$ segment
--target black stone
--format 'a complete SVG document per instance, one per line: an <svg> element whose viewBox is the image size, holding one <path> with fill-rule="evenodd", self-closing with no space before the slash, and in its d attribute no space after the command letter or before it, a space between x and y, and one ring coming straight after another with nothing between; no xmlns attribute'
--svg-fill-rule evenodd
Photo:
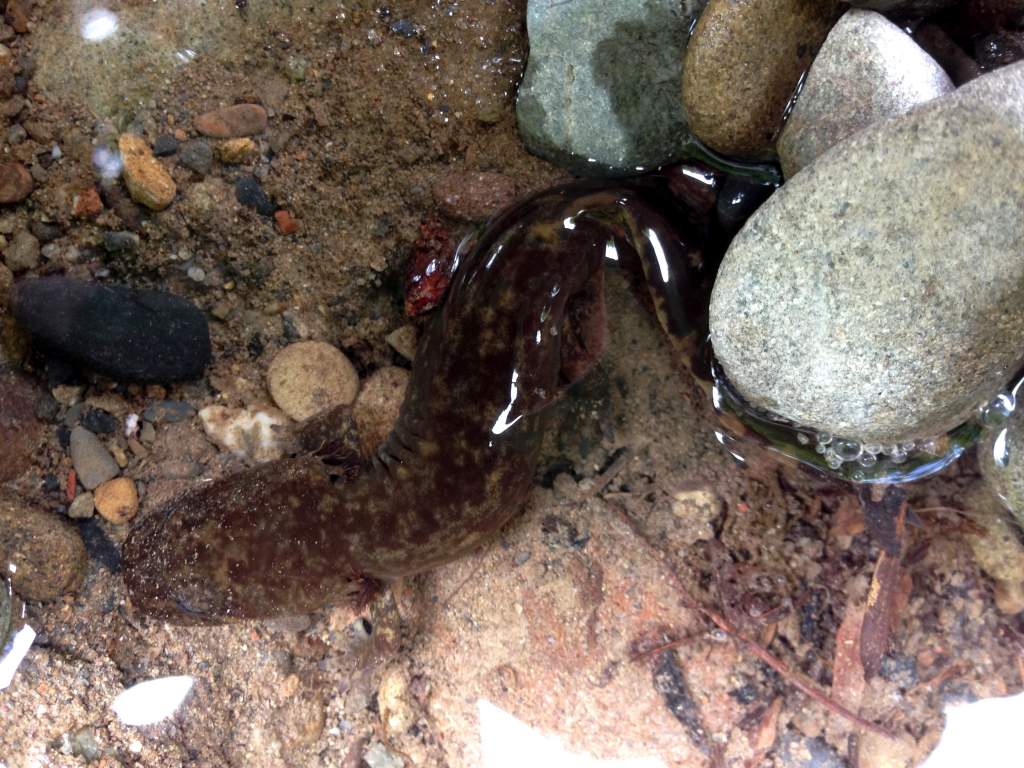
<svg viewBox="0 0 1024 768"><path fill-rule="evenodd" d="M30 224L30 231L41 243L48 243L60 237L64 234L64 229L58 224L49 222L35 221Z"/></svg>
<svg viewBox="0 0 1024 768"><path fill-rule="evenodd" d="M138 246L140 242L140 237L132 231L124 231L108 232L103 232L103 243L104 249L108 252L127 252L134 251Z"/></svg>
<svg viewBox="0 0 1024 768"><path fill-rule="evenodd" d="M164 133L157 136L153 145L153 153L157 156L168 156L177 152L179 147L179 141L171 134Z"/></svg>
<svg viewBox="0 0 1024 768"><path fill-rule="evenodd" d="M105 411L98 409L90 409L84 413L81 419L81 425L91 432L98 434L111 434L117 431L118 427L118 422L117 418Z"/></svg>
<svg viewBox="0 0 1024 768"><path fill-rule="evenodd" d="M263 189L258 179L252 175L243 175L236 182L235 188L236 198L241 204L254 209L263 216L271 216L277 208Z"/></svg>
<svg viewBox="0 0 1024 768"><path fill-rule="evenodd" d="M112 286L60 277L49 277L17 283L11 295L14 318L43 343L89 368L118 380L146 382L166 382L199 378L209 361L211 353L208 323L202 312L188 300L163 292L119 286Z"/></svg>

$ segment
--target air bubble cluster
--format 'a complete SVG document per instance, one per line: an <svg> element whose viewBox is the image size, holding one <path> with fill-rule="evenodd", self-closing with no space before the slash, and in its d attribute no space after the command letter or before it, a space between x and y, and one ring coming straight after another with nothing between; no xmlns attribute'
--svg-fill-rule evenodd
<svg viewBox="0 0 1024 768"><path fill-rule="evenodd" d="M833 470L840 469L844 464L855 463L861 467L870 468L877 464L880 456L888 457L893 464L900 464L906 461L911 452L917 449L924 449L923 443L930 443L934 445L934 441L908 441L886 445L875 443L861 443L855 440L838 437L829 432L815 432L810 435L802 432L798 438L799 442L809 446L813 437L815 451L821 454L826 464Z"/></svg>

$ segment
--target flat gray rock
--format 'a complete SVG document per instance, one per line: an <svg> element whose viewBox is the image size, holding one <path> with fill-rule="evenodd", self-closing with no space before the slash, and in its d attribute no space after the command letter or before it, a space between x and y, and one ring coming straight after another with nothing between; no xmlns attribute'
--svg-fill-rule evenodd
<svg viewBox="0 0 1024 768"><path fill-rule="evenodd" d="M92 490L103 483L117 476L120 470L110 453L96 435L80 426L73 429L70 436L70 453L73 465L79 482L88 490Z"/></svg>
<svg viewBox="0 0 1024 768"><path fill-rule="evenodd" d="M530 47L528 63L519 91L516 108L520 137L531 152L576 172L591 175L618 175L634 173L636 168L657 166L681 156L688 136L681 98L682 65L691 17L704 3L692 0L682 3L676 0L530 0L527 7L527 25Z"/></svg>
<svg viewBox="0 0 1024 768"><path fill-rule="evenodd" d="M887 443L933 436L959 425L1003 386L1021 364L1024 351L1024 62L992 72L902 117L869 126L833 148L783 186L748 220L725 256L713 291L710 320L713 349L734 386L753 405L812 428L863 441Z"/></svg>
<svg viewBox="0 0 1024 768"><path fill-rule="evenodd" d="M919 105L955 89L947 73L902 30L883 16L872 11L851 9L833 27L814 60L804 86L779 138L777 148L785 177L790 177L836 143L873 122L902 115Z"/></svg>

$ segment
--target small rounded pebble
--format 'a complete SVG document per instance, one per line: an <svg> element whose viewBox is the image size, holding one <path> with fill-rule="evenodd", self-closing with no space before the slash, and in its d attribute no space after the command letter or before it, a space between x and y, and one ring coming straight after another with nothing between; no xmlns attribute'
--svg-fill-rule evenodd
<svg viewBox="0 0 1024 768"><path fill-rule="evenodd" d="M14 236L4 251L4 262L12 272L17 273L37 268L40 263L40 241L27 231L21 231Z"/></svg>
<svg viewBox="0 0 1024 768"><path fill-rule="evenodd" d="M366 379L357 397L353 410L353 414L364 453L368 455L377 449L391 431L397 419L403 401L410 377L409 372L402 368L392 366L379 369Z"/></svg>
<svg viewBox="0 0 1024 768"><path fill-rule="evenodd" d="M198 139L185 142L181 147L178 158L180 164L199 174L204 176L211 171L213 159L213 150L206 141Z"/></svg>
<svg viewBox="0 0 1024 768"><path fill-rule="evenodd" d="M291 418L302 421L335 406L351 404L355 400L359 385L358 375L353 365L341 351L329 344L318 341L304 341L292 344L279 351L269 366L267 377L269 391L275 403Z"/></svg>
<svg viewBox="0 0 1024 768"><path fill-rule="evenodd" d="M294 234L298 229L298 224L292 216L290 212L281 208L274 213L275 223L279 232L284 235Z"/></svg>
<svg viewBox="0 0 1024 768"><path fill-rule="evenodd" d="M100 196L95 187L91 187L76 194L73 199L72 208L72 215L78 219L93 218L101 213L103 209L103 205Z"/></svg>
<svg viewBox="0 0 1024 768"><path fill-rule="evenodd" d="M153 145L153 151L155 155L159 157L172 155L177 152L180 144L177 138L171 134L165 133L157 136Z"/></svg>
<svg viewBox="0 0 1024 768"><path fill-rule="evenodd" d="M92 490L103 483L119 475L119 468L110 453L96 435L80 426L72 430L70 436L70 455L79 481L85 488Z"/></svg>
<svg viewBox="0 0 1024 768"><path fill-rule="evenodd" d="M274 214L276 207L262 187L259 181L255 176L248 174L241 177L236 181L235 188L236 199L243 205L255 209L260 215L269 216Z"/></svg>
<svg viewBox="0 0 1024 768"><path fill-rule="evenodd" d="M176 192L176 185L162 164L157 161L145 140L133 134L122 134L119 139L118 146L123 161L123 176L127 189L133 200L152 210L159 211L169 206L174 199Z"/></svg>
<svg viewBox="0 0 1024 768"><path fill-rule="evenodd" d="M81 583L87 563L86 550L76 529L55 515L32 505L23 504L13 493L4 492L0 494L0 562L13 565L11 580L14 590L28 601L47 601L56 599L65 593L75 591Z"/></svg>
<svg viewBox="0 0 1024 768"><path fill-rule="evenodd" d="M101 484L94 492L95 507L99 514L107 520L115 524L124 524L133 518L138 510L139 500L135 484L130 478L118 477Z"/></svg>
<svg viewBox="0 0 1024 768"><path fill-rule="evenodd" d="M195 118L195 127L201 134L214 138L230 138L248 136L260 133L267 128L267 113L263 107L255 104L238 104L207 112Z"/></svg>
<svg viewBox="0 0 1024 768"><path fill-rule="evenodd" d="M258 147L252 139L247 137L228 139L216 147L216 155L220 162L231 165L244 163L254 158L258 153Z"/></svg>
<svg viewBox="0 0 1024 768"><path fill-rule="evenodd" d="M115 232L103 232L103 246L106 251L111 253L122 252L131 252L137 249L140 242L139 236L133 232L127 231L119 231Z"/></svg>
<svg viewBox="0 0 1024 768"><path fill-rule="evenodd" d="M95 509L94 495L90 492L84 492L77 495L68 508L68 517L74 519L87 519L92 517Z"/></svg>
<svg viewBox="0 0 1024 768"><path fill-rule="evenodd" d="M31 175L23 164L16 162L0 163L0 204L19 202L27 197L32 191L35 186Z"/></svg>
<svg viewBox="0 0 1024 768"><path fill-rule="evenodd" d="M147 422L156 423L176 423L188 420L195 414L195 410L189 403L182 401L163 400L149 405L143 412L143 417Z"/></svg>

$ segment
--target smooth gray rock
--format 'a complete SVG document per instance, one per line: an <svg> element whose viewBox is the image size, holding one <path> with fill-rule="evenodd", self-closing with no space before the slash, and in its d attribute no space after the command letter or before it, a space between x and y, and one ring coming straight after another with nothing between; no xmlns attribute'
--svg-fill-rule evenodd
<svg viewBox="0 0 1024 768"><path fill-rule="evenodd" d="M688 136L681 100L682 63L691 16L704 4L693 0L684 3L674 0L530 0L527 7L527 27L531 52L515 106L520 135L530 152L575 171L591 175L621 175L635 172L635 168L656 166L681 156Z"/></svg>
<svg viewBox="0 0 1024 768"><path fill-rule="evenodd" d="M814 60L804 86L779 138L777 148L784 173L787 179L836 143L873 122L902 115L919 105L955 89L947 73L902 30L881 15L872 11L851 9L833 27Z"/></svg>
<svg viewBox="0 0 1024 768"><path fill-rule="evenodd" d="M1024 62L992 72L903 116L867 127L832 149L782 187L751 218L732 243L721 265L712 296L710 323L714 351L734 386L752 405L813 428L864 441L887 443L933 436L959 425L1002 387L1021 364L1024 351L1024 85Z"/></svg>
<svg viewBox="0 0 1024 768"><path fill-rule="evenodd" d="M77 427L71 431L70 440L70 453L73 465L78 479L85 488L92 490L103 483L119 475L119 468L112 456L96 435L82 427Z"/></svg>

